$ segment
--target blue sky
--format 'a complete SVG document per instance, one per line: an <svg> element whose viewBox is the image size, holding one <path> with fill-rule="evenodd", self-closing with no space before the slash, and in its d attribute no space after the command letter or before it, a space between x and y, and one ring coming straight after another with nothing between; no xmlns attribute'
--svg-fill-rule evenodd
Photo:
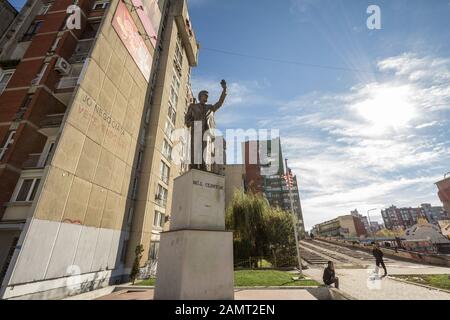
<svg viewBox="0 0 450 320"><path fill-rule="evenodd" d="M399 206L417 206L425 202L440 205L435 184L450 168L450 0L188 0L191 19L201 47L199 66L193 70L193 90L209 89L211 101L217 99L220 93L219 81L223 78L229 82L229 93L226 104L217 114L217 123L222 131L231 128L279 129L282 138L283 150L299 180L305 223L307 227L358 208L363 215L371 208L381 209L392 204ZM381 8L382 30L370 30L366 28L367 7L374 4ZM12 4L19 7L26 1L14 0Z"/></svg>
<svg viewBox="0 0 450 320"><path fill-rule="evenodd" d="M27 0L8 0L18 11L20 10L26 1Z"/></svg>
<svg viewBox="0 0 450 320"><path fill-rule="evenodd" d="M358 208L363 215L371 208L383 208L392 204L399 206L417 206L425 202L441 206L434 183L450 170L450 0L370 0L230 0L224 1L202 0L190 0L190 15L201 47L199 66L193 70L194 91L205 88L211 92L210 99L215 100L220 92L219 80L225 78L229 83L228 103L217 113L217 123L222 131L231 128L274 128L280 130L284 152L299 178L305 223L308 229L315 224ZM370 30L366 27L367 7L375 3L381 8L382 30Z"/></svg>

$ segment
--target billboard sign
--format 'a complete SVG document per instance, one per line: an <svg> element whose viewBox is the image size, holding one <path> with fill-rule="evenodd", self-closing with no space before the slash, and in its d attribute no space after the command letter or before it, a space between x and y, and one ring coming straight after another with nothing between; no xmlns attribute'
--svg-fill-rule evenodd
<svg viewBox="0 0 450 320"><path fill-rule="evenodd" d="M118 35L147 81L149 81L152 67L152 56L148 48L138 30L126 6L123 2L119 2L112 24Z"/></svg>
<svg viewBox="0 0 450 320"><path fill-rule="evenodd" d="M133 5L137 8L136 11L154 48L156 45L157 37L160 23L161 19L161 12L158 5L157 0L132 0Z"/></svg>

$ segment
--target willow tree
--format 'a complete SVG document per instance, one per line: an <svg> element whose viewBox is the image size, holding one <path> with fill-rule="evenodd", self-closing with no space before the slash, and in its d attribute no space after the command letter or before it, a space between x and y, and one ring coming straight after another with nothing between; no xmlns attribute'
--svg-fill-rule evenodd
<svg viewBox="0 0 450 320"><path fill-rule="evenodd" d="M289 265L295 265L296 252L295 249L295 240L293 236L293 225L290 213L277 209L272 209L267 200L262 195L250 193L246 194L241 191L236 191L232 201L227 210L226 225L228 230L232 230L234 239L234 254L235 264L248 261L249 257L264 257L276 266Z"/></svg>
<svg viewBox="0 0 450 320"><path fill-rule="evenodd" d="M228 230L233 230L234 242L235 261L248 259L248 257L261 257L267 254L268 250L265 226L267 219L271 212L270 206L266 199L259 195L251 193L246 194L241 191L236 191L233 197L231 204L228 208L227 213L226 224Z"/></svg>
<svg viewBox="0 0 450 320"><path fill-rule="evenodd" d="M267 257L267 259L273 266L278 267L295 266L297 263L297 254L295 246L296 245L294 233L294 229L291 213L278 209L273 209L271 213L268 217L265 226L265 230L269 248L271 253Z"/></svg>

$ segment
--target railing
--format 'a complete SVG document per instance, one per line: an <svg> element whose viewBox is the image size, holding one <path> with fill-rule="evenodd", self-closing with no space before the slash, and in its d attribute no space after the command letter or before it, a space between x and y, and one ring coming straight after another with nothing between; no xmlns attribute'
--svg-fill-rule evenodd
<svg viewBox="0 0 450 320"><path fill-rule="evenodd" d="M81 53L77 53L72 55L71 58L69 58L68 62L72 64L83 63L84 63L88 55L88 53L87 52L83 52Z"/></svg>
<svg viewBox="0 0 450 320"><path fill-rule="evenodd" d="M7 147L3 148L0 148L0 161L1 161L4 155L8 149Z"/></svg>
<svg viewBox="0 0 450 320"><path fill-rule="evenodd" d="M43 127L58 127L61 125L64 115L64 113L60 113L62 114L51 114L46 116L46 118L41 121L40 125L41 129Z"/></svg>
<svg viewBox="0 0 450 320"><path fill-rule="evenodd" d="M78 80L79 77L64 77L62 78L61 78L57 86L57 89L63 89L72 88L76 87Z"/></svg>
<svg viewBox="0 0 450 320"><path fill-rule="evenodd" d="M7 83L3 83L5 84L0 84L0 95L1 95L7 86Z"/></svg>
<svg viewBox="0 0 450 320"><path fill-rule="evenodd" d="M34 154L29 154L28 158L25 160L22 166L25 169L33 168L37 168L41 167L40 163L39 162L40 159L42 154L40 153L32 153Z"/></svg>

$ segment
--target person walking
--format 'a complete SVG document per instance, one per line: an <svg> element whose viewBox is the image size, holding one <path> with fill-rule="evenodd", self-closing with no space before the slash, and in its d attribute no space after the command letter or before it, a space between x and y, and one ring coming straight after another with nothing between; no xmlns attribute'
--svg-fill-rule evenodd
<svg viewBox="0 0 450 320"><path fill-rule="evenodd" d="M339 289L339 278L335 276L335 272L334 265L332 261L328 261L328 265L324 270L323 277L323 281L326 285L330 285L334 283L336 289Z"/></svg>
<svg viewBox="0 0 450 320"><path fill-rule="evenodd" d="M374 243L372 253L375 258L376 262L376 274L378 275L379 266L381 265L384 270L384 275L381 277L386 277L387 275L387 271L383 258L383 252L379 249L379 245L376 243Z"/></svg>

